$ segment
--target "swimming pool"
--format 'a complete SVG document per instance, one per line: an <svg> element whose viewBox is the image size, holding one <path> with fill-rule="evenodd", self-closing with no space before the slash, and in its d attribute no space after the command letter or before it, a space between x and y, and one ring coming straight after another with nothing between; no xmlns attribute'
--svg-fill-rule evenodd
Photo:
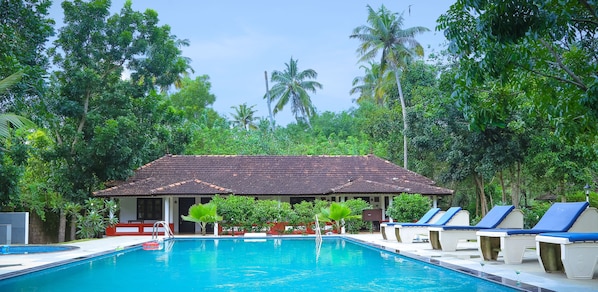
<svg viewBox="0 0 598 292"><path fill-rule="evenodd" d="M349 291L378 291L417 290L440 291L514 291L511 288L422 262L389 252L366 246L343 238L325 238L319 248L312 238L279 239L275 238L246 240L242 239L178 239L166 242L164 249L148 251L138 247L116 252L91 260L86 260L0 281L0 291L140 291L265 291L285 289L293 291L319 291L331 289Z"/></svg>

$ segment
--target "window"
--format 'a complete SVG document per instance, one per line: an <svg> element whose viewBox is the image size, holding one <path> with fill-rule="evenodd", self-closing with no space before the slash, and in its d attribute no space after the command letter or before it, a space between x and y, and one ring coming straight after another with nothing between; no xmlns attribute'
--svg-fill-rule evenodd
<svg viewBox="0 0 598 292"><path fill-rule="evenodd" d="M301 201L311 202L315 201L315 197L290 197L290 204L293 205L299 203L303 202Z"/></svg>
<svg viewBox="0 0 598 292"><path fill-rule="evenodd" d="M162 198L151 198L147 199L143 198L137 198L137 220L162 220Z"/></svg>

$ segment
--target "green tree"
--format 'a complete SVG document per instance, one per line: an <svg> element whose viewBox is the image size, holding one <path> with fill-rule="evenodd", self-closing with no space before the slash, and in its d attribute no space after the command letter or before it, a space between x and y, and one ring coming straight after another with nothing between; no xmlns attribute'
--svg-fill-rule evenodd
<svg viewBox="0 0 598 292"><path fill-rule="evenodd" d="M401 144L403 136L395 135L402 130L402 121L401 112L399 106L384 107L380 107L370 103L362 103L356 113L359 117L363 117L360 121L360 127L373 143L378 144L381 151L374 152L379 156L387 158L392 161L401 161L401 148L395 146Z"/></svg>
<svg viewBox="0 0 598 292"><path fill-rule="evenodd" d="M57 191L66 195L66 199L82 201L103 182L126 178L133 169L168 152L173 153L182 152L186 141L187 130L181 128L180 117L156 90L176 82L176 74L183 74L188 69L187 60L181 56L180 44L167 26L157 26L158 20L156 11L134 12L130 1L126 3L119 13L109 16L110 1L63 1L65 25L61 28L50 52L57 70L52 77L51 90L45 104L44 118L53 133L56 147L46 157L51 161L56 171L63 179L55 185ZM126 71L130 73L130 79L122 79Z"/></svg>
<svg viewBox="0 0 598 292"><path fill-rule="evenodd" d="M10 138L10 133L12 129L16 129L24 127L31 127L35 125L28 119L18 115L10 113L4 113L0 115L0 143L4 139ZM24 73L20 71L15 73L14 73L4 79L0 80L0 95L8 91L8 89L18 83L21 79Z"/></svg>
<svg viewBox="0 0 598 292"><path fill-rule="evenodd" d="M356 100L358 104L368 101L373 102L381 106L387 102L389 87L394 86L393 76L390 71L382 71L380 64L369 61L369 67L363 65L359 66L364 70L365 75L354 78L352 82L352 89L350 90L350 94L359 94L359 96Z"/></svg>
<svg viewBox="0 0 598 292"><path fill-rule="evenodd" d="M179 91L169 96L169 98L174 108L182 110L186 119L197 123L206 109L213 104L216 99L215 95L210 92L211 88L211 84L207 75L202 75L195 78L194 80L188 77L184 77L180 81Z"/></svg>
<svg viewBox="0 0 598 292"><path fill-rule="evenodd" d="M290 62L285 64L285 71L280 71L276 70L272 72L271 79L273 85L270 91L270 98L277 101L274 110L274 114L280 112L290 101L292 112L298 122L303 121L307 123L311 127L310 119L315 113L315 108L312 103L311 98L307 92L315 93L317 89L322 89L322 85L313 79L317 79L317 71L310 69L300 71L297 66L298 60L294 60L291 56Z"/></svg>
<svg viewBox="0 0 598 292"><path fill-rule="evenodd" d="M46 0L22 0L14 1L0 1L0 80L16 72L22 72L22 81L17 84L9 91L0 92L0 112L13 112L22 116L31 117L38 111L36 106L38 99L44 93L44 79L47 75L48 64L48 58L45 52L47 40L54 34L54 21L48 17L49 11L52 1Z"/></svg>
<svg viewBox="0 0 598 292"><path fill-rule="evenodd" d="M201 230L201 235L206 235L206 227L207 223L213 223L218 222L223 220L223 218L217 214L217 205L213 203L208 203L206 204L195 204L190 207L188 211L188 215L181 215L182 220L193 222L200 224Z"/></svg>
<svg viewBox="0 0 598 292"><path fill-rule="evenodd" d="M25 118L14 114L6 113L0 115L0 198L0 208L10 205L14 205L11 196L17 196L19 188L17 183L23 172L23 167L20 165L25 162L27 154L25 145L19 143L19 139L11 139L11 133L16 129L33 126L32 122ZM0 80L0 96L12 86L16 84L22 77L22 72L17 72L4 79Z"/></svg>
<svg viewBox="0 0 598 292"><path fill-rule="evenodd" d="M584 143L595 144L598 127L598 79L595 74L598 70L598 42L596 32L598 28L597 4L593 1L503 1L499 3L488 1L457 0L446 13L439 18L439 29L445 30L445 34L451 43L449 51L459 58L460 74L455 93L460 96L467 96L469 87L476 84L484 84L483 80L490 78L513 83L518 89L523 91L533 102L533 113L544 118L548 117L561 137L567 137L575 143Z"/></svg>
<svg viewBox="0 0 598 292"><path fill-rule="evenodd" d="M245 130L256 129L257 127L255 123L256 117L253 117L257 110L254 110L255 105L250 106L248 107L246 103L236 106L230 107L235 110L235 113L231 114L232 118L232 124L237 126Z"/></svg>
<svg viewBox="0 0 598 292"><path fill-rule="evenodd" d="M383 4L377 12L368 5L368 22L370 26L360 26L354 29L350 37L358 39L361 43L357 51L361 56L359 61L368 61L376 58L379 52L381 53L380 65L382 72L389 70L394 72L396 82L403 116L404 156L403 160L404 168L408 168L407 132L408 128L406 103L403 94L401 83L401 75L406 66L419 56L424 56L423 47L418 43L414 37L418 34L428 31L426 27L415 27L403 29L403 16L389 11Z"/></svg>

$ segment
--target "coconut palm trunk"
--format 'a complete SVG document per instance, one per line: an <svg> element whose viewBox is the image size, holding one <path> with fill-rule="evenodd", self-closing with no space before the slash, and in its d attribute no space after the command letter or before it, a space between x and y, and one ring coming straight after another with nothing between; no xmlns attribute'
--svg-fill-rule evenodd
<svg viewBox="0 0 598 292"><path fill-rule="evenodd" d="M401 105L403 121L403 138L404 168L408 170L408 159L407 138L407 132L408 128L407 117L406 105L402 90L402 88L400 80L400 70L396 67L394 71L395 72L395 76L398 89L399 97Z"/></svg>

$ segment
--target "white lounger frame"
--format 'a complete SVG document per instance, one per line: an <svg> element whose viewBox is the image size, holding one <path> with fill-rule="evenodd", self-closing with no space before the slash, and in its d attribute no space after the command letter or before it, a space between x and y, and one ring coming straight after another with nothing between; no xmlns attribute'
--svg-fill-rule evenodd
<svg viewBox="0 0 598 292"><path fill-rule="evenodd" d="M385 225L384 231L385 233L385 238L388 240L392 240L392 241L396 240L395 229L399 225ZM439 211L428 221L430 224L434 224L434 222L438 221L439 218L442 217L445 212L446 211ZM384 223L382 224L386 224L388 223Z"/></svg>
<svg viewBox="0 0 598 292"><path fill-rule="evenodd" d="M568 238L547 236L538 235L536 238L536 249L540 266L544 268L545 272L564 271L568 279L592 279L598 264L598 241L586 241L570 242ZM560 259L558 256L560 253Z"/></svg>
<svg viewBox="0 0 598 292"><path fill-rule="evenodd" d="M478 240L478 250L481 257L485 260L497 260L499 252L502 254L505 264L518 264L522 263L524 253L527 248L536 248L536 234L518 234L510 235L505 232L495 231L481 231L476 233ZM591 207L587 207L574 223L568 232L598 232L598 209Z"/></svg>
<svg viewBox="0 0 598 292"><path fill-rule="evenodd" d="M430 235L430 241L434 249L442 249L442 251L456 251L458 244L460 240L476 240L477 238L476 232L481 229L453 229L445 230L441 227L428 227ZM496 228L516 228L520 229L523 228L523 220L524 216L521 210L517 209L514 209L506 216Z"/></svg>
<svg viewBox="0 0 598 292"><path fill-rule="evenodd" d="M421 236L428 237L428 230L429 226L413 226L395 225L393 229L394 229L396 238L398 242L411 243L417 236ZM469 212L466 210L460 210L444 225L469 225Z"/></svg>

